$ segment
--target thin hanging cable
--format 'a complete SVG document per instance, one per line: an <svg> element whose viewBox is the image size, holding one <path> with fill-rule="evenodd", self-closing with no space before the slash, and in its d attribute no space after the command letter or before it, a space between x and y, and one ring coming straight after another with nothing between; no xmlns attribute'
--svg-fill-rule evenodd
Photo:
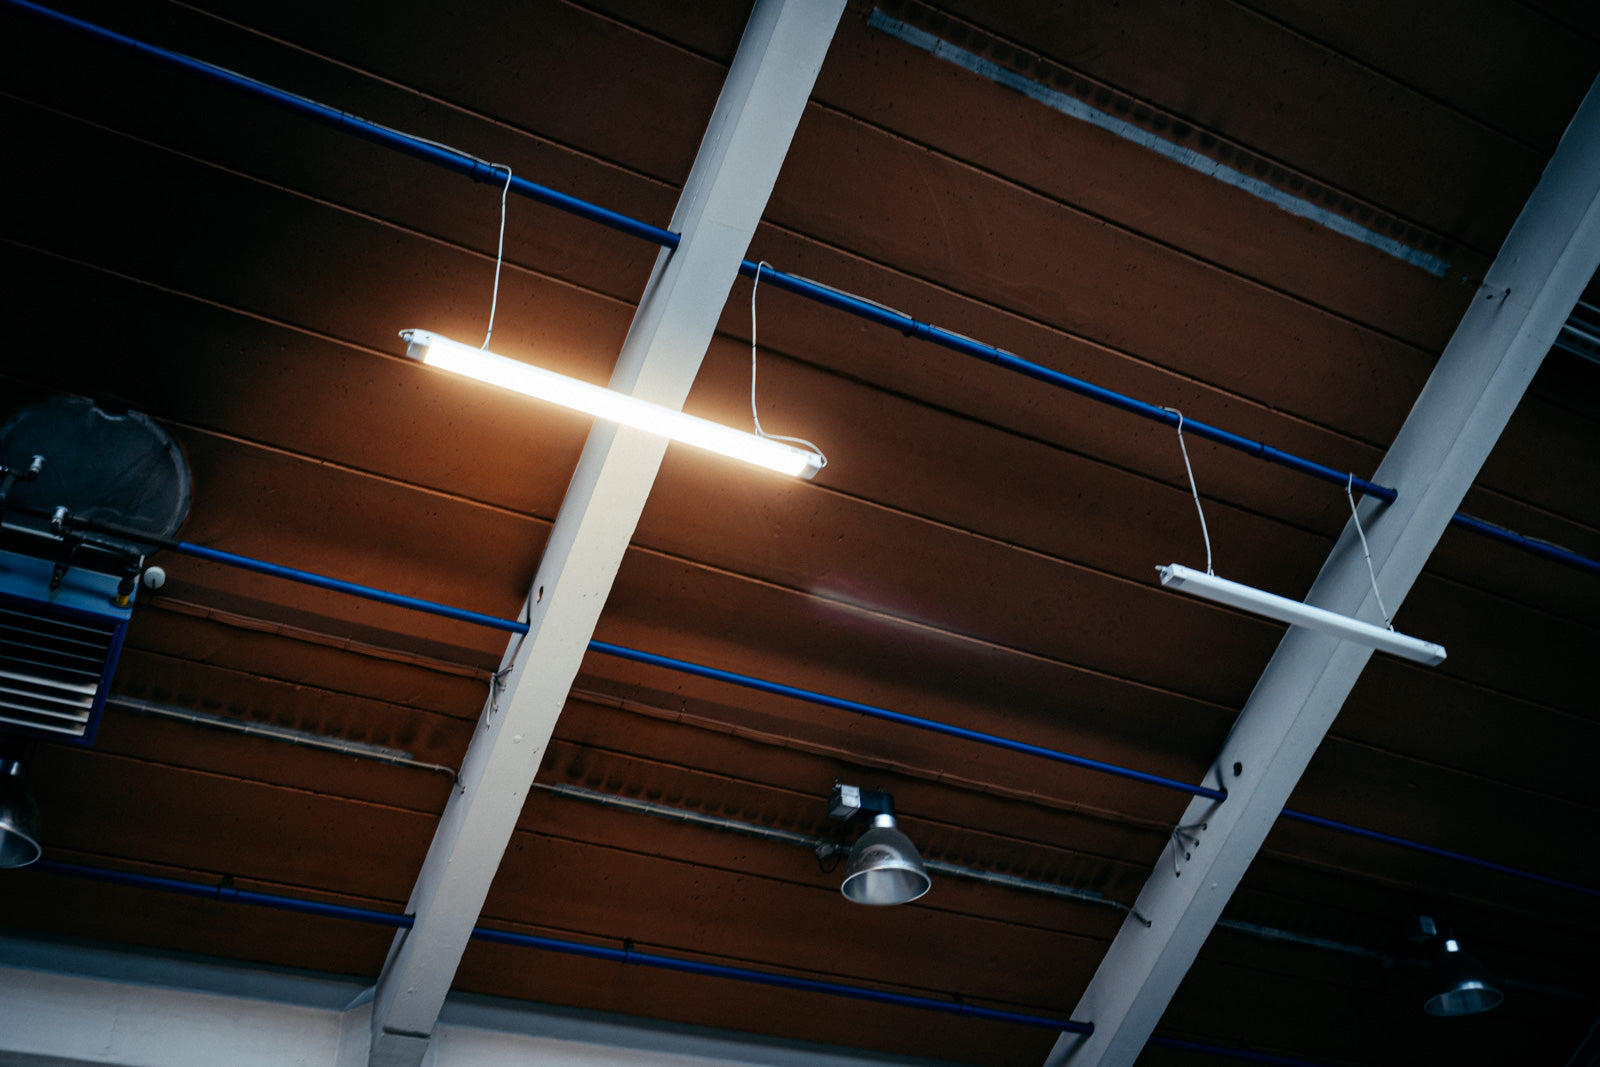
<svg viewBox="0 0 1600 1067"><path fill-rule="evenodd" d="M776 270L764 260L759 263L752 283L751 300L751 406L754 431L757 436L804 446L812 450L820 459L819 471L827 466L827 459L818 446L811 442L801 438L769 434L761 426L757 410L756 395L757 361L757 327L756 296L760 281L760 266L764 265L770 270Z"/></svg>
<svg viewBox="0 0 1600 1067"><path fill-rule="evenodd" d="M497 306L498 289L503 258L504 235L507 210L507 195L512 185L512 171L509 166L501 164L490 164L493 169L504 169L506 173L506 181L502 190L499 233L490 314L485 340L481 348L487 350L491 340Z"/></svg>
<svg viewBox="0 0 1600 1067"><path fill-rule="evenodd" d="M1181 451L1193 498L1196 505L1206 551L1206 574L1214 576L1212 561L1212 550L1206 522L1183 435L1184 416L1179 409L1169 407L1164 409L1177 415L1177 433Z"/></svg>
<svg viewBox="0 0 1600 1067"><path fill-rule="evenodd" d="M1346 483L1345 491L1353 519L1360 541L1371 581L1371 586L1381 614L1388 629L1393 630L1391 618L1384 605L1379 591L1369 547L1357 511L1352 492L1353 474L1351 480Z"/></svg>

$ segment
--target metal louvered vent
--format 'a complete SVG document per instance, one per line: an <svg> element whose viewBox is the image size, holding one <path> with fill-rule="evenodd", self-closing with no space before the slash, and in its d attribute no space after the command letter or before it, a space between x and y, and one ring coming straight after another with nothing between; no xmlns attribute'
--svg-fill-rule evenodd
<svg viewBox="0 0 1600 1067"><path fill-rule="evenodd" d="M59 740L92 741L130 613L112 603L117 591L117 577L74 568L51 590L51 563L10 552L0 552L0 731L19 731Z"/></svg>

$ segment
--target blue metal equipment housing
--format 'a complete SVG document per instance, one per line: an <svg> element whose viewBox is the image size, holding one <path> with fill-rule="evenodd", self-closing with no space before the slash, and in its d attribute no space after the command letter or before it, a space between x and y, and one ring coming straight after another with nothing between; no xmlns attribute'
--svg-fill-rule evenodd
<svg viewBox="0 0 1600 1067"><path fill-rule="evenodd" d="M92 744L131 613L131 603L119 607L119 577L72 565L51 588L56 566L51 560L0 550L0 733L18 733L58 741Z"/></svg>

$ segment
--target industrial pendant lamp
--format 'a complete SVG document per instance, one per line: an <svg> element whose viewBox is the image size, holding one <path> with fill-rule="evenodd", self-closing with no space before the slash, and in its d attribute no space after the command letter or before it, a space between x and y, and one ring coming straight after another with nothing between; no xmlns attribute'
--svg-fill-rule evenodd
<svg viewBox="0 0 1600 1067"><path fill-rule="evenodd" d="M422 330L408 329L399 334L408 343L407 357L490 384L784 474L811 479L825 462L821 455L766 436L741 431L580 380L571 378Z"/></svg>
<svg viewBox="0 0 1600 1067"><path fill-rule="evenodd" d="M1475 958L1462 951L1458 940L1448 928L1442 928L1430 917L1423 916L1418 919L1418 927L1423 936L1428 937L1427 948L1430 954L1425 991L1424 1010L1431 1015L1441 1017L1459 1017L1483 1013L1499 1005L1505 996L1495 984L1489 974Z"/></svg>
<svg viewBox="0 0 1600 1067"><path fill-rule="evenodd" d="M845 897L855 903L877 906L896 905L916 900L928 892L931 882L917 849L907 836L897 828L890 794L837 783L830 799L830 817L847 821L870 818L870 826L860 837L850 852L841 889Z"/></svg>
<svg viewBox="0 0 1600 1067"><path fill-rule="evenodd" d="M0 758L0 868L13 868L26 866L41 858L39 808L22 782L22 763L17 759Z"/></svg>

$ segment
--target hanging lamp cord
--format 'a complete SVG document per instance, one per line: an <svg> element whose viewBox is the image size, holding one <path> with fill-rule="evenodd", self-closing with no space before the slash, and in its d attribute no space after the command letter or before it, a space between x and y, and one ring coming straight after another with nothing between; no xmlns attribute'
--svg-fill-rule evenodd
<svg viewBox="0 0 1600 1067"><path fill-rule="evenodd" d="M505 224L507 211L507 196L512 179L512 171L509 166L501 164L491 164L492 170L505 169L506 179L502 191L500 210L500 220L490 314L485 338L481 350L487 350L491 341L497 307L498 293L503 256Z"/></svg>
<svg viewBox="0 0 1600 1067"><path fill-rule="evenodd" d="M1172 407L1162 409L1177 415L1177 436L1193 499L1196 506L1206 552L1206 574L1214 576L1211 544L1207 525L1183 435L1184 416L1180 410Z"/></svg>
<svg viewBox="0 0 1600 1067"><path fill-rule="evenodd" d="M1353 472L1348 477L1345 490L1353 521L1359 537L1366 563L1373 593L1386 627L1393 632L1392 620L1383 602L1376 579L1375 571L1367 540L1364 533L1353 496Z"/></svg>
<svg viewBox="0 0 1600 1067"><path fill-rule="evenodd" d="M775 270L766 260L758 262L752 285L751 296L751 387L750 391L752 418L756 436L806 447L819 457L819 470L827 466L827 458L818 446L806 439L767 433L760 423L756 400L757 356L757 325L756 296L760 281L762 269Z"/></svg>

